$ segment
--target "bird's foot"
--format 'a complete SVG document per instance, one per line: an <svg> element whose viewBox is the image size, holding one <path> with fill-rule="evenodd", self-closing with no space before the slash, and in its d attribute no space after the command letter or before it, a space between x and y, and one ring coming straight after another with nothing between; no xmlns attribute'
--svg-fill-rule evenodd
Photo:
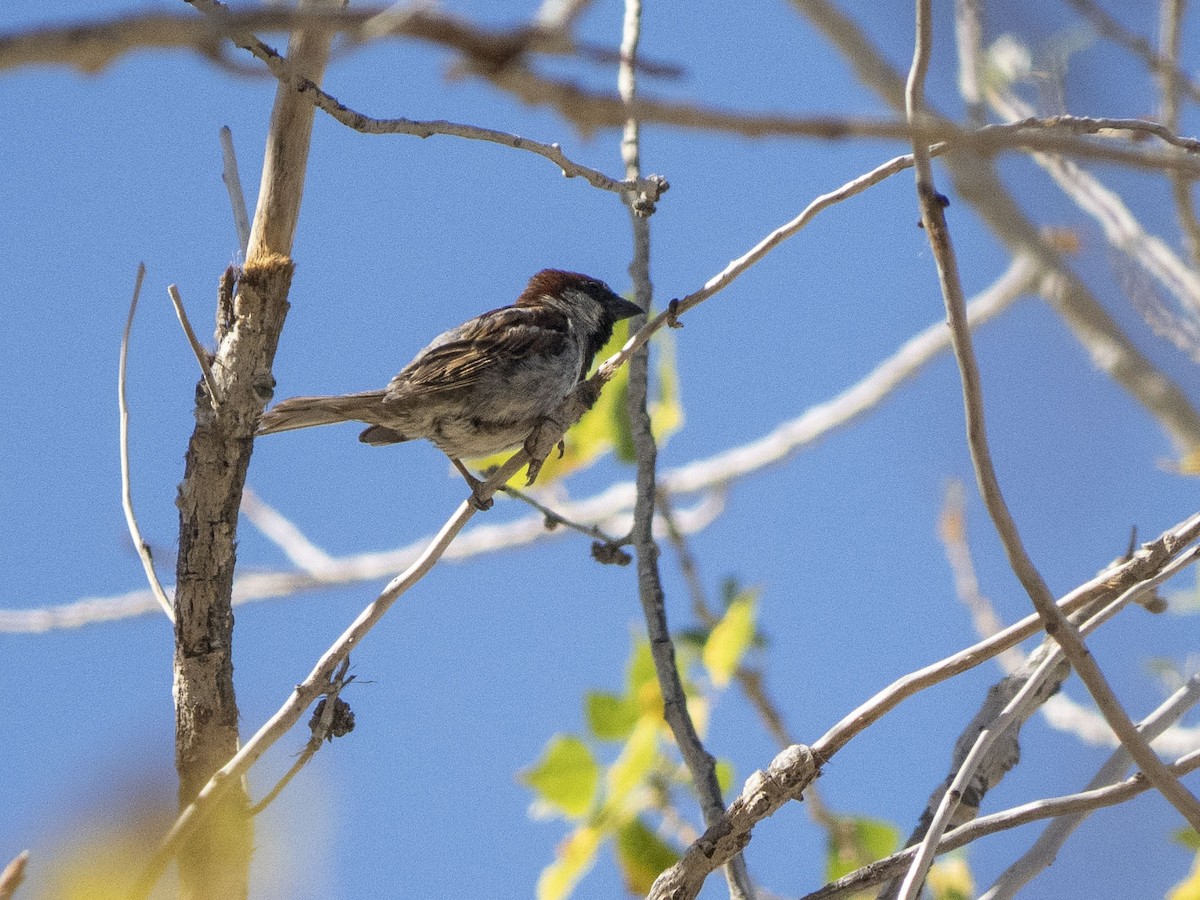
<svg viewBox="0 0 1200 900"><path fill-rule="evenodd" d="M526 486L530 486L534 484L546 459L552 450L557 447L560 460L565 453L565 441L561 438L554 443L546 444L546 434L551 433L562 434L561 424L547 416L539 421L524 443L523 447L530 457L528 465Z"/></svg>
<svg viewBox="0 0 1200 900"><path fill-rule="evenodd" d="M470 487L472 492L469 501L478 511L485 511L493 507L494 501L491 497L483 497L484 482L474 477L458 458L451 457L451 461Z"/></svg>

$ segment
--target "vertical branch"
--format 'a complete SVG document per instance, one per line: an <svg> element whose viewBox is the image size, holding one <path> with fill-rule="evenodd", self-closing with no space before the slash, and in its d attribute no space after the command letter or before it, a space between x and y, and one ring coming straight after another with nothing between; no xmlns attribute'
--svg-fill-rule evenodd
<svg viewBox="0 0 1200 900"><path fill-rule="evenodd" d="M1183 16L1187 0L1162 0L1159 51L1163 64L1158 73L1162 94L1161 121L1169 129L1176 132L1179 126L1181 77L1178 66ZM1172 172L1169 176L1178 216L1193 267L1200 266L1200 222L1197 218L1190 180Z"/></svg>
<svg viewBox="0 0 1200 900"><path fill-rule="evenodd" d="M944 212L949 201L935 190L928 147L914 141L914 165L921 216L936 263L961 378L969 448L981 495L1003 544L1009 564L1029 596L1042 621L1047 635L1056 640L1087 688L1108 723L1149 780L1194 828L1200 821L1200 803L1163 764L1131 722L1084 643L1077 627L1063 614L1026 551L1002 493L990 454L984 414L980 375L973 348L955 255ZM925 120L924 82L932 46L931 0L917 0L917 32L913 61L906 89L906 112L911 123L918 124ZM915 863L905 881L901 896L913 896L920 886Z"/></svg>
<svg viewBox="0 0 1200 900"><path fill-rule="evenodd" d="M630 359L629 384L627 402L637 460L636 498L631 536L637 559L638 586L656 671L664 701L664 715L683 756L699 796L705 821L708 826L721 819L725 810L715 771L715 761L703 746L689 714L667 622L659 562L659 548L652 533L657 490L656 479L657 450L647 407L649 347L643 345ZM645 311L651 307L652 289L649 273L650 237L648 211L636 209L633 195L626 198L633 233L634 253L629 269L635 292L635 300ZM636 57L640 38L641 0L626 0L617 88L623 101L630 104L636 97ZM631 116L624 125L621 148L627 179L640 179L639 122ZM753 889L740 853L724 867L732 898L754 898ZM631 333L643 327L645 315L630 320Z"/></svg>
<svg viewBox="0 0 1200 900"><path fill-rule="evenodd" d="M198 387L195 428L187 452L184 479L179 488L180 532L177 570L175 646L176 757L181 807L187 807L206 783L238 750L238 713L233 681L231 592L236 555L237 517L257 419L273 390L272 363L288 306L287 299L293 268L290 253L300 204L314 108L301 94L281 83L278 89L269 132L260 198L243 273L235 297L220 297L213 372L221 398L220 415L214 414L205 388ZM227 900L246 896L253 838L245 789L239 784L230 789L181 848L179 859L181 897ZM289 64L318 82L328 57L329 35L297 33L289 44Z"/></svg>

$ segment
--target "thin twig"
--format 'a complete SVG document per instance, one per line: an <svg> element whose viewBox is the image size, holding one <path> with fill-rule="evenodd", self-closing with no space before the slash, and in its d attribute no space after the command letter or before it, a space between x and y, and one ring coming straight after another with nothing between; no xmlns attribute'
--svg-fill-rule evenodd
<svg viewBox="0 0 1200 900"><path fill-rule="evenodd" d="M991 887L981 896L979 900L1009 900L1029 881L1053 862L1062 846L1090 811L1078 811L1056 819L1048 824L1028 851L1005 870ZM1170 728L1174 728L1177 720L1200 700L1200 673L1190 679L1139 724L1139 728L1149 741L1154 741ZM1114 784L1130 766L1130 756L1123 747L1119 747L1090 780L1084 790L1091 791ZM1150 785L1142 778L1141 782L1147 789Z"/></svg>
<svg viewBox="0 0 1200 900"><path fill-rule="evenodd" d="M1176 132L1179 128L1181 87L1191 87L1177 65L1182 37L1182 23L1187 0L1161 0L1160 51L1164 65L1158 74L1162 96L1161 115L1164 127ZM1193 268L1200 265L1200 222L1197 217L1191 181L1176 173L1171 173L1169 177L1178 217Z"/></svg>
<svg viewBox="0 0 1200 900"><path fill-rule="evenodd" d="M208 390L210 402L214 411L219 414L221 402L221 394L212 370L208 351L203 346L198 339L189 321L180 295L176 284L170 284L167 290L178 318L201 369L205 384Z"/></svg>
<svg viewBox="0 0 1200 900"><path fill-rule="evenodd" d="M1133 777L1116 784L1075 794L1044 799L978 818L944 835L938 844L937 853L945 853L966 845L984 836L1048 818L1077 814L1085 815L1096 810L1128 801L1153 787L1140 772ZM917 851L917 847L910 847L848 875L831 884L804 896L801 900L844 900L887 880L909 866ZM1195 751L1167 766L1174 776L1184 776L1200 767L1200 751Z"/></svg>
<svg viewBox="0 0 1200 900"><path fill-rule="evenodd" d="M250 220L244 193L241 182L231 130L228 126L222 126L219 133L222 147L223 162L222 177L230 199L231 209L238 238L241 257L244 261L248 246L250 233Z"/></svg>
<svg viewBox="0 0 1200 900"><path fill-rule="evenodd" d="M319 579L326 573L336 570L337 562L323 550L310 541L291 520L262 500L249 486L243 488L240 510L261 533L280 548L291 561L304 572Z"/></svg>
<svg viewBox="0 0 1200 900"><path fill-rule="evenodd" d="M350 661L348 655L338 668L327 687L322 700L309 723L311 731L310 738L294 763L266 795L249 809L248 814L252 816L258 815L270 805L290 782L316 754L325 743L343 735L354 728L354 716L340 699L340 693L345 686L354 680L354 676L347 677Z"/></svg>
<svg viewBox="0 0 1200 900"><path fill-rule="evenodd" d="M1182 89L1186 90L1193 101L1200 101L1200 86L1191 80L1187 72L1179 67L1175 59L1166 54L1159 55L1148 40L1126 28L1110 15L1094 0L1065 0L1087 19L1099 35L1124 48L1141 59L1151 71L1163 78L1169 77L1178 81Z"/></svg>
<svg viewBox="0 0 1200 900"><path fill-rule="evenodd" d="M17 890L23 882L30 854L27 849L9 862L0 873L0 900L12 900Z"/></svg>
<svg viewBox="0 0 1200 900"><path fill-rule="evenodd" d="M1120 196L1079 165L1059 155L1034 152L1031 157L1042 167L1077 206L1095 219L1110 244L1127 255L1143 270L1166 288L1187 309L1200 315L1200 276L1179 258L1165 242L1153 235L1148 234ZM987 91L988 102L1003 116L1014 121L1032 112L1031 108L1010 90L997 87Z"/></svg>
<svg viewBox="0 0 1200 900"><path fill-rule="evenodd" d="M1081 638L1077 629L1059 610L1050 591L1028 556L1002 494L991 458L984 419L981 388L955 257L945 218L945 199L935 191L929 154L922 146L914 144L917 193L923 223L937 266L963 384L963 394L968 426L968 443L981 494L1002 541L1011 566L1044 622L1046 633L1056 639L1110 725L1153 784L1194 828L1200 829L1200 803L1166 768L1133 725ZM924 80L932 44L930 0L917 0L917 36L912 67L906 91L907 113L913 121L924 116ZM905 878L901 893L903 900L913 900L920 891L939 833L932 826Z"/></svg>
<svg viewBox="0 0 1200 900"><path fill-rule="evenodd" d="M604 531L599 525L579 523L546 505L527 493L511 485L505 485L501 491L539 511L542 515L547 530L552 530L559 526L564 526L592 538L614 551L628 544L628 538L615 538Z"/></svg>
<svg viewBox="0 0 1200 900"><path fill-rule="evenodd" d="M128 315L121 342L118 373L119 436L122 489L122 505L130 535L141 562L152 593L168 619L173 623L175 619L173 607L157 575L149 545L142 537L133 506L131 489L130 458L128 442L129 416L126 395L126 377L128 349L133 322L146 270L144 263L139 263Z"/></svg>
<svg viewBox="0 0 1200 900"><path fill-rule="evenodd" d="M595 187L620 194L633 193L651 206L668 187L666 180L654 175L634 182L619 182L598 171L576 163L567 158L557 143L547 144L500 131L440 120L420 121L400 118L376 119L354 111L308 80L296 74L277 53L250 34L241 34L236 42L266 65L275 77L303 95L316 107L348 127L366 134L406 134L425 138L435 135L445 135L494 143L534 153L549 160L559 167L565 177L581 177ZM190 4L219 21L231 14L228 7L216 0L187 0Z"/></svg>

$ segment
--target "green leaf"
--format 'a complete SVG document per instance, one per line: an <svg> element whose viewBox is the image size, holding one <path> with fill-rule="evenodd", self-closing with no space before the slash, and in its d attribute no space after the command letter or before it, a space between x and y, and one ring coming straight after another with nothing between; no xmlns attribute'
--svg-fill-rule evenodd
<svg viewBox="0 0 1200 900"><path fill-rule="evenodd" d="M563 812L568 818L581 818L593 806L599 782L600 768L588 747L578 738L568 735L556 735L549 742L539 761L534 766L521 772L519 778L538 795L539 799Z"/></svg>
<svg viewBox="0 0 1200 900"><path fill-rule="evenodd" d="M639 636L634 639L634 645L627 666L627 686L629 695L636 697L647 683L657 683L656 671L648 639Z"/></svg>
<svg viewBox="0 0 1200 900"><path fill-rule="evenodd" d="M726 686L739 666L745 653L752 643L755 632L757 605L757 591L743 591L729 605L722 619L713 628L704 646L702 659L714 684L718 687Z"/></svg>
<svg viewBox="0 0 1200 900"><path fill-rule="evenodd" d="M542 871L537 884L537 900L563 900L568 897L577 883L593 867L602 836L600 829L590 826L581 826L571 833L556 850L557 859Z"/></svg>
<svg viewBox="0 0 1200 900"><path fill-rule="evenodd" d="M1188 875L1184 880L1173 888L1166 896L1166 900L1200 900L1200 854L1195 859Z"/></svg>
<svg viewBox="0 0 1200 900"><path fill-rule="evenodd" d="M841 827L830 829L830 838L827 846L826 881L833 881L869 863L885 857L898 848L900 840L899 829L886 821L864 817L842 817Z"/></svg>
<svg viewBox="0 0 1200 900"><path fill-rule="evenodd" d="M633 818L618 830L615 843L616 854L628 891L635 896L644 896L649 893L653 881L662 872L680 859L680 854L657 835L639 818Z"/></svg>
<svg viewBox="0 0 1200 900"><path fill-rule="evenodd" d="M627 696L623 697L609 692L594 691L588 693L585 700L587 721L592 734L600 740L623 740L630 735L639 717L639 710L636 701Z"/></svg>
<svg viewBox="0 0 1200 900"><path fill-rule="evenodd" d="M723 796L727 796L735 782L736 776L735 770L731 761L724 759L718 759L715 765L715 772L719 787Z"/></svg>
<svg viewBox="0 0 1200 900"><path fill-rule="evenodd" d="M659 757L658 722L656 718L644 716L639 719L617 759L609 768L606 775L607 789L606 807L618 808L633 791L644 783Z"/></svg>
<svg viewBox="0 0 1200 900"><path fill-rule="evenodd" d="M657 378L658 394L649 404L652 432L660 448L666 442L667 438L679 430L684 422L684 411L682 406L675 352L674 340L670 332L665 330L659 332L654 339L657 349Z"/></svg>
<svg viewBox="0 0 1200 900"><path fill-rule="evenodd" d="M1172 840L1184 847L1193 850L1200 851L1200 835L1197 834L1196 830L1189 827L1184 827L1172 833Z"/></svg>
<svg viewBox="0 0 1200 900"><path fill-rule="evenodd" d="M935 900L971 900L976 894L972 875L964 855L957 852L949 854L935 862L929 870L926 885Z"/></svg>

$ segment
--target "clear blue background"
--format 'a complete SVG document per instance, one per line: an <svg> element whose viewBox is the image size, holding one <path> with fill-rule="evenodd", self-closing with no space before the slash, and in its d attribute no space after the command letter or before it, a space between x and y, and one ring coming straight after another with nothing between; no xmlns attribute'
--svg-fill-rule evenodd
<svg viewBox="0 0 1200 900"><path fill-rule="evenodd" d="M216 278L238 255L221 172L218 128L231 126L252 203L275 82L223 72L188 52L137 52L92 77L60 68L22 69L0 77L0 291L5 337L0 372L6 395L0 475L0 606L19 609L123 593L144 586L120 510L115 387L119 341L137 262L150 268L129 360L134 491L142 528L172 581L178 485L198 374L164 291L177 282L202 338L209 335ZM528 549L441 565L397 605L354 656L356 732L323 751L261 821L256 897L529 897L565 826L528 818L529 793L514 779L557 730L582 728L581 695L590 688L619 689L632 631L642 628L632 569L595 566L583 537L565 535ZM318 113L298 237L292 304L276 363L279 396L381 387L433 333L515 297L530 274L546 265L584 271L627 291L631 233L621 203L534 156L477 141L358 135ZM808 742L893 679L974 641L934 530L947 478L970 478L956 368L944 356L861 423L731 488L726 513L693 542L710 591L730 574L761 587L768 684L795 735ZM942 317L942 303L907 173L831 210L693 315L675 336L687 422L659 456L664 470L746 442L852 384L911 335ZM979 333L978 347L999 474L1031 554L1056 592L1067 591L1121 553L1132 524L1148 539L1196 509L1196 487L1160 466L1173 450L1156 423L1103 375L1041 301L1025 301ZM0 859L31 848L29 897L47 883L46 865L72 841L174 791L170 628L160 615L67 631L0 637L6 685ZM693 290L815 197L902 151L899 143L751 140L650 126L643 128L643 166L672 182L653 221L653 277L660 303ZM682 82L641 81L644 92L735 108L804 114L891 115L787 3L731 4L646 5L642 53L687 67ZM276 437L256 446L249 483L331 555L401 546L436 529L462 499L463 487L433 447L364 448L349 426ZM339 57L325 81L330 93L367 115L454 119L560 143L571 159L620 175L617 132L578 136L547 110L526 108L481 82L445 78L452 55L424 46L389 42ZM892 819L906 832L946 767L953 742L997 673L985 666L909 701L838 754L819 784L834 809ZM238 608L234 660L244 735L253 732L381 585L365 584ZM1159 798L1147 797L1093 817L1030 896L1158 896L1187 871L1191 855L1167 839L1181 821ZM1041 222L1076 228L1083 244L1076 266L1145 351L1199 401L1195 364L1151 334L1122 293L1101 235L1030 162L1004 158L1006 181ZM1145 663L1152 655L1181 661L1196 651L1195 620L1130 612L1092 643L1131 712L1144 715L1162 696ZM1107 753L1035 722L1025 731L1023 764L986 801L989 810L1080 788ZM747 859L756 879L777 893L800 894L821 884L823 836L794 803L757 828ZM1117 116L1149 115L1156 106L1151 78L1102 41L1073 57L1066 94L1070 112ZM755 716L731 692L715 711L707 744L743 778L777 752ZM972 492L970 536L984 589L1008 622L1029 610ZM949 213L968 293L990 285L1009 260L954 196ZM1157 234L1178 243L1167 186L1140 173L1096 168ZM846 4L898 69L911 57L912 3ZM183 4L95 2L0 6L0 30ZM988 40L1009 29L1043 48L1074 20L1058 6L1036 12L1005 4L992 8ZM931 100L958 116L949 3L939 3ZM970 854L981 888L1032 839L1030 830L984 839ZM619 39L621 4L602 0L583 19L582 36L613 47ZM281 552L243 522L240 570L286 568ZM296 729L250 775L260 797L306 740ZM572 496L584 498L633 471L609 459L568 482ZM452 9L492 22L523 23L537 6L466 2ZM671 625L693 624L673 554L663 553ZM576 892L582 898L618 896L620 878L607 856ZM554 61L552 69L611 90L612 69ZM526 508L500 501L485 522L522 517ZM1186 59L1200 37L1189 20Z"/></svg>

